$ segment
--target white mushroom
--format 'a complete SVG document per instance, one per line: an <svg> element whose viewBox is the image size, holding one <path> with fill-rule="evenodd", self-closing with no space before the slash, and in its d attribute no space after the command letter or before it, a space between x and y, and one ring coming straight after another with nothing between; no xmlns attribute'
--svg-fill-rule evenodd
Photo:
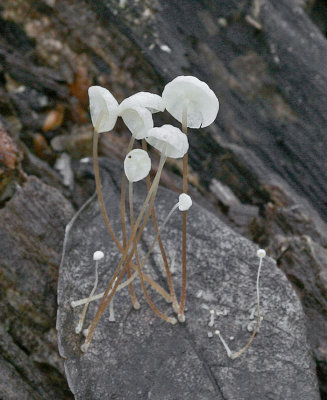
<svg viewBox="0 0 327 400"><path fill-rule="evenodd" d="M124 122L128 128L131 132L135 139L144 139L146 136L149 129L153 128L153 121L151 112L147 109L143 107L136 106L134 107L128 107L121 109L120 114Z"/></svg>
<svg viewBox="0 0 327 400"><path fill-rule="evenodd" d="M215 119L218 113L219 107L219 102L215 94L206 83L193 76L179 76L165 86L162 97L165 107L170 114L180 122L182 123L183 117L183 110L186 109L187 122L187 126L191 128L196 128L205 127L211 124Z"/></svg>
<svg viewBox="0 0 327 400"><path fill-rule="evenodd" d="M178 207L180 211L187 211L192 205L192 200L190 196L184 193L182 193L179 197L179 203Z"/></svg>
<svg viewBox="0 0 327 400"><path fill-rule="evenodd" d="M247 327L248 331L253 332L247 344L240 349L240 350L236 352L232 352L225 340L223 338L219 330L214 331L219 337L226 351L229 358L235 359L241 355L250 346L259 330L260 324L262 317L260 313L260 299L259 282L263 259L266 255L265 249L260 249L257 251L257 255L259 258L259 265L257 275L256 289L257 295L257 318L256 323L253 329L253 321L250 322Z"/></svg>
<svg viewBox="0 0 327 400"><path fill-rule="evenodd" d="M89 303L91 302L98 285L98 264L100 260L104 258L104 253L101 251L95 251L93 255L93 259L95 262L95 279L93 288L85 304L78 323L75 329L76 334L79 334L83 329L83 325ZM71 303L72 307L75 307L77 302L73 302Z"/></svg>
<svg viewBox="0 0 327 400"><path fill-rule="evenodd" d="M94 252L93 256L93 260L96 261L98 261L102 259L103 257L104 259L104 253L101 251L97 251L95 252Z"/></svg>
<svg viewBox="0 0 327 400"><path fill-rule="evenodd" d="M184 134L177 128L171 125L164 125L161 127L156 127L149 130L145 138L147 142L161 152L165 152L166 157L179 158L183 157L188 150L189 146L187 136Z"/></svg>
<svg viewBox="0 0 327 400"><path fill-rule="evenodd" d="M147 176L151 169L151 160L146 151L139 149L134 149L128 153L124 161L124 168L127 179L131 182L135 182L141 180Z"/></svg>
<svg viewBox="0 0 327 400"><path fill-rule="evenodd" d="M118 103L110 91L102 87L98 86L91 86L88 90L90 105L91 120L95 130L99 133L106 132L112 130L115 125L118 115Z"/></svg>
<svg viewBox="0 0 327 400"><path fill-rule="evenodd" d="M122 102L119 106L119 114L128 108L143 107L147 109L152 113L155 113L164 111L165 107L161 96L147 92L139 92L129 97L122 101Z"/></svg>

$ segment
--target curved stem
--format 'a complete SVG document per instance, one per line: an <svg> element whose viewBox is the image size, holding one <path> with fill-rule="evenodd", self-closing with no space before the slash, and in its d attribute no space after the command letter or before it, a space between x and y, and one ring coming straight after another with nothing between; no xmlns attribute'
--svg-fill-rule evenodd
<svg viewBox="0 0 327 400"><path fill-rule="evenodd" d="M178 316L180 322L183 322L185 319L184 313L186 294L186 285L187 277L186 272L187 274L186 268L187 264L186 253L186 242L187 236L186 238L187 224L187 211L183 211L182 246L182 286L181 293L180 306ZM188 153L186 153L183 158L183 192L187 194L188 190ZM187 106L185 105L183 106L182 125L182 129L183 133L187 135Z"/></svg>
<svg viewBox="0 0 327 400"><path fill-rule="evenodd" d="M254 330L247 344L242 348L238 351L233 353L230 349L228 345L224 340L221 335L219 331L216 331L226 350L228 355L231 359L235 359L240 356L240 355L246 351L253 341L258 331L260 324L261 320L260 307L260 301L259 282L260 274L262 266L262 260L264 260L260 257L259 267L258 269L256 286L257 296L257 316L256 325Z"/></svg>
<svg viewBox="0 0 327 400"><path fill-rule="evenodd" d="M99 261L97 259L95 262L95 280L93 288L85 304L82 312L77 326L75 330L75 331L77 334L81 332L83 328L83 325L84 321L88 306L91 301L90 299L91 299L95 292L98 284L98 265Z"/></svg>
<svg viewBox="0 0 327 400"><path fill-rule="evenodd" d="M164 247L159 233L158 225L155 210L155 208L152 209L151 215L153 223L154 228L156 233L159 246L164 264L165 269L167 277L167 280L172 301L173 305L173 310L178 314L179 306L175 292L171 275L171 273L168 262ZM146 178L146 182L148 191L150 190L151 184L151 179L149 174ZM147 151L147 144L145 140L143 138L142 142L142 146L143 150Z"/></svg>

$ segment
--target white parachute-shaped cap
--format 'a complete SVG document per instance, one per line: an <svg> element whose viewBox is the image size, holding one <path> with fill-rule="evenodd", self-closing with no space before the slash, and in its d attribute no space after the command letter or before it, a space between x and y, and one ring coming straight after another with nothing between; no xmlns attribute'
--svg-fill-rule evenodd
<svg viewBox="0 0 327 400"><path fill-rule="evenodd" d="M147 109L152 113L163 112L165 108L162 98L158 95L147 92L139 92L123 100L119 106L119 113L121 113L124 109L129 108L139 107L143 107Z"/></svg>
<svg viewBox="0 0 327 400"><path fill-rule="evenodd" d="M95 129L99 133L106 132L112 130L116 123L118 115L118 103L110 91L102 87L98 86L91 86L88 90L90 105L90 110L92 123Z"/></svg>
<svg viewBox="0 0 327 400"><path fill-rule="evenodd" d="M165 156L173 158L179 158L183 157L188 150L189 146L187 136L183 133L177 128L171 125L164 125L161 127L156 127L149 130L145 139L151 145L161 152L165 151Z"/></svg>
<svg viewBox="0 0 327 400"><path fill-rule="evenodd" d="M166 85L162 94L162 98L166 109L172 116L182 123L183 111L184 107L186 107L187 115L187 126L191 128L196 128L205 127L211 124L217 116L219 108L219 101L215 94L206 83L193 76L179 76Z"/></svg>
<svg viewBox="0 0 327 400"><path fill-rule="evenodd" d="M127 179L131 182L135 182L141 180L147 176L151 169L151 160L146 151L139 149L134 149L128 153L124 161L124 169Z"/></svg>

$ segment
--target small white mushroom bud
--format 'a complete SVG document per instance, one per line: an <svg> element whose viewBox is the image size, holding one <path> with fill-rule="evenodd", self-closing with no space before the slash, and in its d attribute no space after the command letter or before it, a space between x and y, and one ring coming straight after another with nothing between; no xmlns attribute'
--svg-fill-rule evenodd
<svg viewBox="0 0 327 400"><path fill-rule="evenodd" d="M94 261L98 261L100 260L104 257L104 253L101 251L95 251L93 255L93 259Z"/></svg>
<svg viewBox="0 0 327 400"><path fill-rule="evenodd" d="M182 193L179 197L179 205L178 207L180 211L187 211L192 205L192 200L190 196L184 193Z"/></svg>
<svg viewBox="0 0 327 400"><path fill-rule="evenodd" d="M141 180L146 177L149 173L151 169L151 160L146 151L139 149L134 149L128 153L124 161L124 168L127 179L131 182L135 182Z"/></svg>
<svg viewBox="0 0 327 400"><path fill-rule="evenodd" d="M260 258L264 258L266 255L266 251L263 249L259 249L257 252L257 256Z"/></svg>

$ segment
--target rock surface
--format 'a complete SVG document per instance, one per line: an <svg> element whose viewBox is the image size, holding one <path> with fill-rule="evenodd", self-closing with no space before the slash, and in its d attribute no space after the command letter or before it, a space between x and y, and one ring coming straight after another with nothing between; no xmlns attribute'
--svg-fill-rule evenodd
<svg viewBox="0 0 327 400"><path fill-rule="evenodd" d="M325 259L327 226L320 217L326 221L326 176L322 167L327 163L325 147L327 89L326 66L326 3L322 0L222 0L189 1L185 0L126 0L2 0L0 6L0 99L1 149L7 148L6 153L0 152L0 207L4 207L15 191L26 179L26 174L35 175L43 182L58 189L78 208L94 192L91 174L75 170L74 189L64 187L53 167L56 158L64 151L71 156L73 170L76 160L90 155L91 141L87 92L88 85L98 84L108 87L120 101L138 91L145 90L160 94L164 86L171 78L181 74L193 74L206 81L217 92L221 108L216 123L208 129L200 130L190 137L190 189L201 205L211 210L235 230L266 249L286 274L299 295L307 318L308 338L314 354L322 399L327 400L327 347L326 282L327 264ZM106 156L121 158L129 138L123 124L118 123L111 135L103 135L100 150ZM228 186L237 197L240 207L226 207L211 189L215 181ZM174 190L179 184L181 164L170 162L162 181L164 185ZM6 310L6 318L17 321L17 331L26 330L26 321L16 318L15 309ZM30 252L27 241L19 243L19 253ZM47 227L62 239L63 230L57 231L49 223ZM30 334L27 347L33 349L34 336ZM34 224L42 229L44 222L38 218ZM20 213L22 226L29 221ZM23 392L18 391L14 398L24 397ZM166 115L159 123L171 122ZM26 371L39 365L25 365ZM52 341L48 346L49 352L53 350ZM9 301L5 291L4 304ZM14 379L12 387L19 387Z"/></svg>
<svg viewBox="0 0 327 400"><path fill-rule="evenodd" d="M139 312L132 309L127 288L120 292L114 298L116 322L109 322L107 311L98 325L87 354L81 352L82 337L74 332L81 310L71 308L70 302L88 296L94 281L93 251L100 250L105 252L105 261L101 262L99 292L104 289L119 258L103 223L98 204L94 197L77 216L66 231L65 250L61 265L58 290L58 309L57 324L61 357L65 357L65 369L70 387L77 400L110 398L121 399L231 399L290 399L313 400L319 398L314 368L306 336L305 321L300 302L286 278L271 259L264 259L261 283L262 313L264 318L259 333L246 353L234 361L229 359L217 337L208 338L208 332L219 329L233 349L237 350L246 343L250 335L247 328L256 302L255 287L258 259L256 255L256 246L234 232L211 214L194 203L188 214L188 283L186 323L172 326L156 317L144 301L136 283L137 293L141 306ZM120 184L121 167L105 159L102 163L102 177L106 204L115 232L120 231L120 217L115 208L119 202L119 193L116 186ZM168 224L162 235L170 261L176 255L176 271L173 277L179 294L180 271L181 215L177 214ZM156 208L158 219L162 222L178 196L160 188ZM157 249L144 269L163 285L164 279ZM140 253L144 255L154 235L149 224L140 246ZM208 328L209 312L212 308L218 311L226 310L227 315L218 317L213 328ZM150 291L155 304L167 313L172 314L171 307ZM137 210L144 196L144 185L135 185ZM86 327L95 311L95 303L88 310Z"/></svg>
<svg viewBox="0 0 327 400"><path fill-rule="evenodd" d="M71 397L63 375L63 365L57 351L57 341L54 323L56 312L56 287L64 227L73 214L72 206L59 191L44 184L35 177L30 177L24 185L16 191L15 195L0 212L0 335L0 398L6 400L28 399L39 400L67 399Z"/></svg>

